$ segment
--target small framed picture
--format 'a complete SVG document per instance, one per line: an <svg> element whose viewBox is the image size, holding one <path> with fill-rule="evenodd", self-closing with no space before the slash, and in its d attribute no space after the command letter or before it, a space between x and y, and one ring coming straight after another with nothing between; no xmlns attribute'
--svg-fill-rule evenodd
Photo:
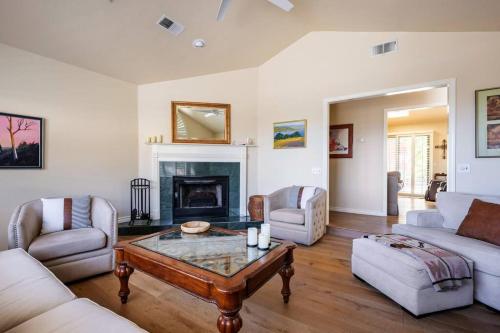
<svg viewBox="0 0 500 333"><path fill-rule="evenodd" d="M493 88L491 89L477 90L475 96L476 110L476 158L495 157L500 157L500 88Z"/></svg>
<svg viewBox="0 0 500 333"><path fill-rule="evenodd" d="M306 144L307 120L296 120L294 121L278 122L273 124L273 149L299 148L305 148Z"/></svg>
<svg viewBox="0 0 500 333"><path fill-rule="evenodd" d="M353 154L353 124L345 124L341 125L330 125L330 133L329 148L330 158L352 158Z"/></svg>
<svg viewBox="0 0 500 333"><path fill-rule="evenodd" d="M43 168L43 119L29 116L25 116L5 113L0 113L0 169L18 169Z"/></svg>

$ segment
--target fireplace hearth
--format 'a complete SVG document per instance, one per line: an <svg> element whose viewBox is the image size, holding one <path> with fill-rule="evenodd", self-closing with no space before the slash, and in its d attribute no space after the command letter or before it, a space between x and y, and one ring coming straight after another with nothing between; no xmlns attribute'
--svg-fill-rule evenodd
<svg viewBox="0 0 500 333"><path fill-rule="evenodd" d="M196 217L221 217L229 215L229 204L228 200L229 188L229 176L209 176L199 177L173 176L172 196L173 202L173 218Z"/></svg>

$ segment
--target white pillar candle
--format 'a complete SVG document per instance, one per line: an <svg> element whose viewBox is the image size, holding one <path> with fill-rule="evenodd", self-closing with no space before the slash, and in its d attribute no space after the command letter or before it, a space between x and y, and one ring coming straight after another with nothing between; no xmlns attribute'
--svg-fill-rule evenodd
<svg viewBox="0 0 500 333"><path fill-rule="evenodd" d="M258 238L258 248L262 250L265 250L269 248L269 235L261 233Z"/></svg>
<svg viewBox="0 0 500 333"><path fill-rule="evenodd" d="M270 245L271 243L270 226L270 224L266 223L262 224L261 225L261 233L266 235L268 240L268 244Z"/></svg>
<svg viewBox="0 0 500 333"><path fill-rule="evenodd" d="M247 245L251 247L254 247L258 245L258 235L257 237L258 232L257 228L248 228L247 233Z"/></svg>

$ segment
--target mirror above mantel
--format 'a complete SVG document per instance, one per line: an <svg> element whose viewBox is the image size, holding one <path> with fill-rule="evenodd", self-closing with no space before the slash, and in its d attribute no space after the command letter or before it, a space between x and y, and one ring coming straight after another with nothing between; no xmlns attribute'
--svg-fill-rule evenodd
<svg viewBox="0 0 500 333"><path fill-rule="evenodd" d="M231 144L230 127L230 104L190 102L184 102L172 101L172 143L179 143L216 144Z"/></svg>

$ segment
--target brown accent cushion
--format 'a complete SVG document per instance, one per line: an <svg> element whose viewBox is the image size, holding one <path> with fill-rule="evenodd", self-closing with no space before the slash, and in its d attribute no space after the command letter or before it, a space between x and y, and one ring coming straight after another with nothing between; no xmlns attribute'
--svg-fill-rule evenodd
<svg viewBox="0 0 500 333"><path fill-rule="evenodd" d="M465 218L457 231L457 235L476 239L500 246L500 205L482 201L478 199L474 199Z"/></svg>

